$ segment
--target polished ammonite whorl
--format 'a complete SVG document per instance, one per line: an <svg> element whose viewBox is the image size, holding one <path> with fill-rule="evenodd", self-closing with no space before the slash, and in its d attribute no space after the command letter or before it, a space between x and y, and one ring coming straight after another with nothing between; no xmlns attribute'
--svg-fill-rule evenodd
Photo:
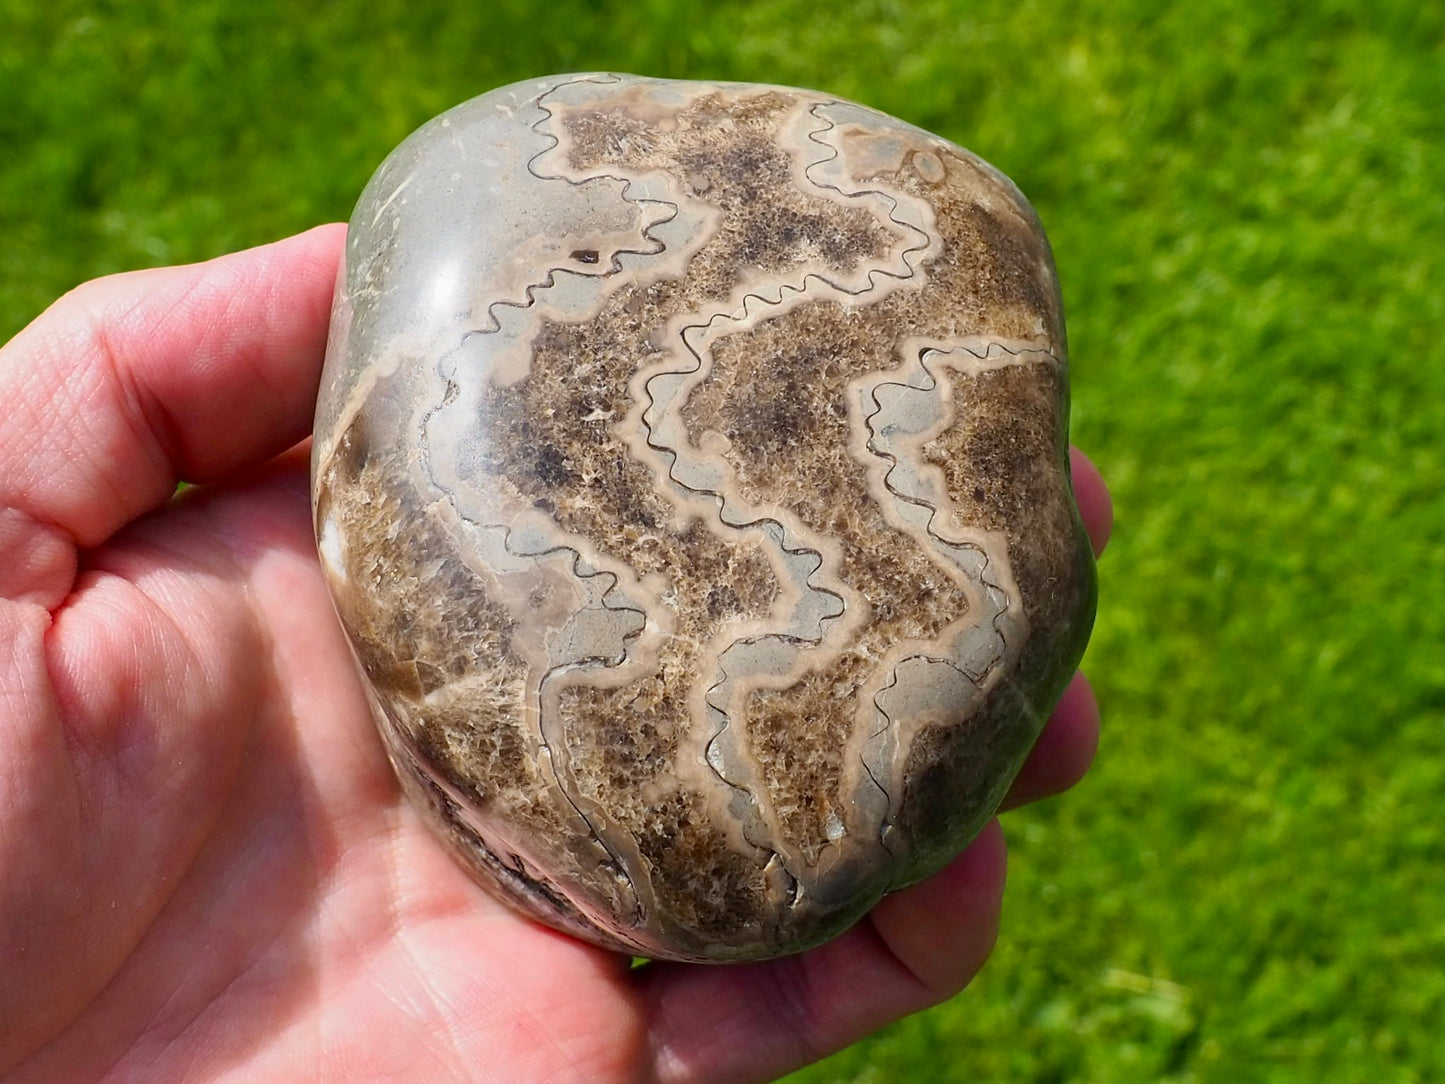
<svg viewBox="0 0 1445 1084"><path fill-rule="evenodd" d="M942 138L851 102L792 88L583 73L514 84L451 109L402 143L370 181L352 220L318 409L314 450L315 523L324 573L363 671L386 745L409 796L483 884L526 913L599 944L640 955L688 960L756 959L804 949L846 929L886 893L935 872L970 841L991 816L1082 654L1094 613L1095 573L1068 479L1065 327L1049 247L1029 204L1000 172Z"/></svg>

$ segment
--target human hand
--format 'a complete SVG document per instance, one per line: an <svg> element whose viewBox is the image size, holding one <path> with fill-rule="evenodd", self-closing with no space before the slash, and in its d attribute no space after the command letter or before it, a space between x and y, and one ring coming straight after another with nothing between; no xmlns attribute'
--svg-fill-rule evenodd
<svg viewBox="0 0 1445 1084"><path fill-rule="evenodd" d="M205 264L125 274L90 283L64 297L0 352L0 753L0 1064L18 1079L410 1079L760 1080L779 1075L960 990L982 965L996 935L1005 851L997 821L942 874L888 898L844 937L803 955L750 966L630 965L628 960L521 919L474 886L401 799L319 574L310 526L306 448L344 228L333 226ZM1059 792L1082 776L1097 742L1098 713L1085 681L1075 679L1015 784L1009 805ZM1096 471L1076 454L1074 482L1096 549L1109 533L1109 500ZM201 484L173 498L178 478Z"/></svg>

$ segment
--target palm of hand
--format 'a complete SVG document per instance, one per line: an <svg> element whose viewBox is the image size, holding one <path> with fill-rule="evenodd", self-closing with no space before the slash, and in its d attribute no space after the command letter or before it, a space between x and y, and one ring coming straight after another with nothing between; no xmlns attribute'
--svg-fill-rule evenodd
<svg viewBox="0 0 1445 1084"><path fill-rule="evenodd" d="M83 841L54 831L55 796L39 809L30 862L57 909L81 899L105 959L64 1009L83 1007L74 1045L62 1037L32 1066L43 1074L91 1076L112 1067L145 1076L178 1054L218 1075L230 1064L269 1079L332 1059L334 1051L371 1072L439 1079L516 1055L520 1077L540 1077L572 1063L601 1079L622 1073L608 1053L619 1033L636 1032L637 1006L626 994L627 964L519 920L478 893L402 806L317 573L308 530L304 464L294 455L241 487L182 499L90 556L50 635L54 696L69 739L62 762L46 766L59 781L66 773ZM544 1017L501 1020L495 1005L547 1005Z"/></svg>
<svg viewBox="0 0 1445 1084"><path fill-rule="evenodd" d="M216 1077L276 1078L368 1075L425 1079L764 1079L955 991L980 967L993 939L1003 855L996 828L939 878L883 902L869 921L822 950L770 964L722 969L664 965L633 972L625 960L524 921L477 890L400 799L317 570L309 523L304 449L265 459L306 430L340 232L325 230L211 265L108 280L42 318L6 349L19 357L0 372L28 408L0 430L0 462L9 463L0 532L11 561L0 572L0 643L8 658L0 684L0 961L0 1068L33 1079ZM1019 785L1021 799L1063 788L1087 765L1097 718L1079 685ZM165 503L176 476L226 480ZM1106 521L1101 487L1093 500L1095 525Z"/></svg>

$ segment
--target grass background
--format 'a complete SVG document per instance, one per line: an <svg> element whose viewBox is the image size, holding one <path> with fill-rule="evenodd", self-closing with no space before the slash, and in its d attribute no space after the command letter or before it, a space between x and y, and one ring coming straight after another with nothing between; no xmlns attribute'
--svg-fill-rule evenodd
<svg viewBox="0 0 1445 1084"><path fill-rule="evenodd" d="M799 1075L799 1081L1420 1081L1445 1079L1445 476L1440 446L1445 417L1445 7L1411 1L1261 5L1249 0L983 3L789 0L501 2L284 3L279 0L91 3L0 0L0 340L69 286L107 271L208 257L345 216L370 172L400 138L434 113L493 86L542 73L595 68L802 84L861 100L965 143L1012 175L1037 206L1055 245L1071 325L1077 439L1105 469L1117 496L1118 531L1102 568L1102 612L1088 662L1107 716L1098 767L1075 793L1005 818L1014 853L1002 944L982 977L966 994Z"/></svg>

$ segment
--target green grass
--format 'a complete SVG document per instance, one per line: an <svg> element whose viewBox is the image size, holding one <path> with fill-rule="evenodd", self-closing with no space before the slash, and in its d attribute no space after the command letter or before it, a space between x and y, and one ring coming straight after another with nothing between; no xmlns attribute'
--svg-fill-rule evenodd
<svg viewBox="0 0 1445 1084"><path fill-rule="evenodd" d="M1445 627L1445 7L1417 3L1275 5L1215 0L1170 7L1146 3L740 2L389 3L378 5L189 2L87 5L0 0L0 335L7 338L63 289L105 271L209 256L345 216L370 171L402 136L433 113L502 82L553 71L601 68L812 85L864 101L955 138L1009 172L1034 201L1054 240L1071 323L1077 437L1112 479L1119 531L1102 568L1102 611L1089 662L1107 717L1097 770L1073 795L1009 816L1011 883L1000 950L972 990L798 1076L800 1081L1425 1081L1445 1078Z"/></svg>

